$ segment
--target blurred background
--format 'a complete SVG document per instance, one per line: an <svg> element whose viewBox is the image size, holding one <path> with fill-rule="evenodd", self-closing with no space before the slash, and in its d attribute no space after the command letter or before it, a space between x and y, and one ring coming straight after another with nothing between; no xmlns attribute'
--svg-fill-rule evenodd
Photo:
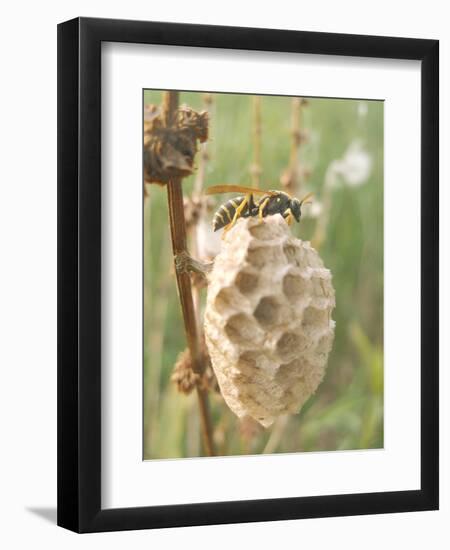
<svg viewBox="0 0 450 550"><path fill-rule="evenodd" d="M196 157L202 176L195 174L183 181L185 197L202 187L223 183L249 185L256 182L264 189L281 189L292 184L299 199L310 191L314 192L313 205L303 207L301 223L292 226L293 234L317 247L326 267L331 270L336 294L336 306L333 317L336 322L335 343L329 358L325 379L298 415L280 418L270 429L264 429L252 421L239 421L216 391L209 394L217 454L225 455L383 448L383 102L318 98L293 99L282 97L181 92L179 102L197 110L209 109L210 115L210 138ZM180 394L170 379L178 356L187 346L173 269L165 187L148 184L144 212L144 459L194 457L203 455L196 394ZM201 258L212 256L221 242L209 231L214 209L230 196L221 194L196 226L195 251ZM163 92L148 90L144 92L144 104L160 105Z"/></svg>

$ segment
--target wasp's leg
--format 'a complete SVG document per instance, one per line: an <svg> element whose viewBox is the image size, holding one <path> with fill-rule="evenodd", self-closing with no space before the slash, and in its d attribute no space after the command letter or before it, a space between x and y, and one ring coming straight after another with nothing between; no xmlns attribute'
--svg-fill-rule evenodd
<svg viewBox="0 0 450 550"><path fill-rule="evenodd" d="M268 203L270 199L270 197L267 197L258 207L258 216L260 221L262 221L264 214L264 210Z"/></svg>
<svg viewBox="0 0 450 550"><path fill-rule="evenodd" d="M248 207L248 211L249 213L252 212L256 207L257 209L257 203L255 203L254 198L252 194L250 194L249 197Z"/></svg>
<svg viewBox="0 0 450 550"><path fill-rule="evenodd" d="M287 208L283 215L284 218L288 224L288 225L292 225L294 218L292 212L290 208Z"/></svg>
<svg viewBox="0 0 450 550"><path fill-rule="evenodd" d="M253 199L252 195L248 194L237 208L236 207L235 213L231 222L231 223L226 226L224 230L224 234L232 228L235 224L237 220L241 215L244 210Z"/></svg>

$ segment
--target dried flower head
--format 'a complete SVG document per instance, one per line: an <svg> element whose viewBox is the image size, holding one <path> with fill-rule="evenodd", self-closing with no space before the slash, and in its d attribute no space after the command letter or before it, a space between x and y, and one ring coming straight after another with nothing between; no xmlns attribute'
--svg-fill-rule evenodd
<svg viewBox="0 0 450 550"><path fill-rule="evenodd" d="M212 198L205 195L197 196L184 197L183 201L184 205L184 210L186 227L188 230L197 225L201 219L202 215L206 212L210 210L214 204L214 202Z"/></svg>
<svg viewBox="0 0 450 550"><path fill-rule="evenodd" d="M197 141L204 142L208 137L208 114L204 112L199 113L185 106L180 107L176 114L174 127L165 127L160 108L152 105L145 108L144 115L144 179L148 183L166 184L171 178L188 176L192 173L194 158L197 151Z"/></svg>
<svg viewBox="0 0 450 550"><path fill-rule="evenodd" d="M180 353L175 364L173 373L170 380L176 384L178 391L187 395L191 393L196 386L200 378L200 375L194 372L190 353L188 349L186 349Z"/></svg>
<svg viewBox="0 0 450 550"><path fill-rule="evenodd" d="M203 339L201 353L201 359L204 370L202 374L194 372L189 348L180 353L175 364L173 372L171 376L171 381L176 384L178 391L187 395L191 393L197 386L205 390L217 391L218 389L216 378L211 366L209 354Z"/></svg>

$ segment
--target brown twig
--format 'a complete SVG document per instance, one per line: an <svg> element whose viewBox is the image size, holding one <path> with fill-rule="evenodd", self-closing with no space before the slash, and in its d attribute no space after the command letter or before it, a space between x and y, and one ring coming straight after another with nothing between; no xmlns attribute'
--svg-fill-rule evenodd
<svg viewBox="0 0 450 550"><path fill-rule="evenodd" d="M312 246L316 249L320 249L322 245L325 240L332 204L332 192L330 187L325 185L322 195L322 210L318 219L316 225L311 241Z"/></svg>
<svg viewBox="0 0 450 550"><path fill-rule="evenodd" d="M200 150L198 166L196 176L194 183L193 193L193 197L197 198L201 196L205 180L207 163L209 159L208 148L208 141L204 141L200 146ZM212 103L213 101L212 94L206 92L203 96L203 102L204 110L208 115L208 120L211 110Z"/></svg>
<svg viewBox="0 0 450 550"><path fill-rule="evenodd" d="M176 276L188 347L192 358L193 371L201 376L205 367L202 363L190 277L186 271L176 271ZM173 252L175 257L187 252L186 248L186 228L185 223L182 186L180 177L174 177L169 180L167 187L170 228ZM200 411L203 439L206 452L210 457L215 455L212 433L212 425L210 415L208 395L204 389L196 387ZM163 119L166 127L175 126L179 100L179 92L168 91L164 93L163 102Z"/></svg>
<svg viewBox="0 0 450 550"><path fill-rule="evenodd" d="M208 141L206 140L200 146L199 159L197 171L192 194L191 201L198 206L198 216L195 223L191 228L190 237L190 245L192 249L192 253L194 257L198 257L199 250L198 241L198 225L206 214L207 204L207 197L202 195L206 177L206 171L209 158L208 147ZM201 322L200 299L200 290L198 284L193 284L193 298L196 316L198 332L202 333ZM203 104L204 110L208 115L209 122L213 98L212 94L206 92L203 96Z"/></svg>
<svg viewBox="0 0 450 550"><path fill-rule="evenodd" d="M257 96L252 96L253 116L253 161L250 170L252 178L252 185L255 189L260 187L260 180L262 171L261 162L261 97Z"/></svg>
<svg viewBox="0 0 450 550"><path fill-rule="evenodd" d="M291 139L290 162L290 167L293 172L293 176L294 184L298 185L298 174L299 170L298 161L298 156L301 140L300 128L301 120L300 122L301 110L301 98L292 98L292 110L291 117L292 115L291 126L291 133L292 139Z"/></svg>
<svg viewBox="0 0 450 550"><path fill-rule="evenodd" d="M302 107L306 102L303 98L293 97L291 103L291 141L289 161L287 169L283 173L281 177L281 182L283 186L289 194L294 195L299 194L301 183L301 170L299 164L299 154L300 146L304 137L302 134L301 123Z"/></svg>
<svg viewBox="0 0 450 550"><path fill-rule="evenodd" d="M281 441L285 430L287 426L289 421L289 415L285 415L279 417L276 421L271 432L268 440L261 454L271 454L276 452L277 448Z"/></svg>

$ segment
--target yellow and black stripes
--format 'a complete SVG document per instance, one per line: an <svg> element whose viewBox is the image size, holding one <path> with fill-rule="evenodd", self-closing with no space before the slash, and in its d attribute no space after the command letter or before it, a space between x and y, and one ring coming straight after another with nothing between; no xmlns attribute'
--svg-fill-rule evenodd
<svg viewBox="0 0 450 550"><path fill-rule="evenodd" d="M219 209L215 214L213 220L213 230L216 231L229 224L233 221L236 211L246 197L240 196L229 200L219 208ZM245 213L245 208L243 213L242 211L241 216Z"/></svg>
<svg viewBox="0 0 450 550"><path fill-rule="evenodd" d="M232 227L240 217L257 217L262 221L264 217L278 214L282 216L290 226L295 221L299 222L301 215L301 207L304 202L310 198L311 194L309 194L301 201L294 197L294 198L282 191L278 191L268 190L256 203L250 188L242 188L243 191L250 191L244 196L239 196L229 200L221 206L214 216L213 221L213 230L216 231L222 228L226 231ZM217 186L211 189L221 189L231 187L236 188L239 186ZM262 193L258 189L257 193Z"/></svg>

